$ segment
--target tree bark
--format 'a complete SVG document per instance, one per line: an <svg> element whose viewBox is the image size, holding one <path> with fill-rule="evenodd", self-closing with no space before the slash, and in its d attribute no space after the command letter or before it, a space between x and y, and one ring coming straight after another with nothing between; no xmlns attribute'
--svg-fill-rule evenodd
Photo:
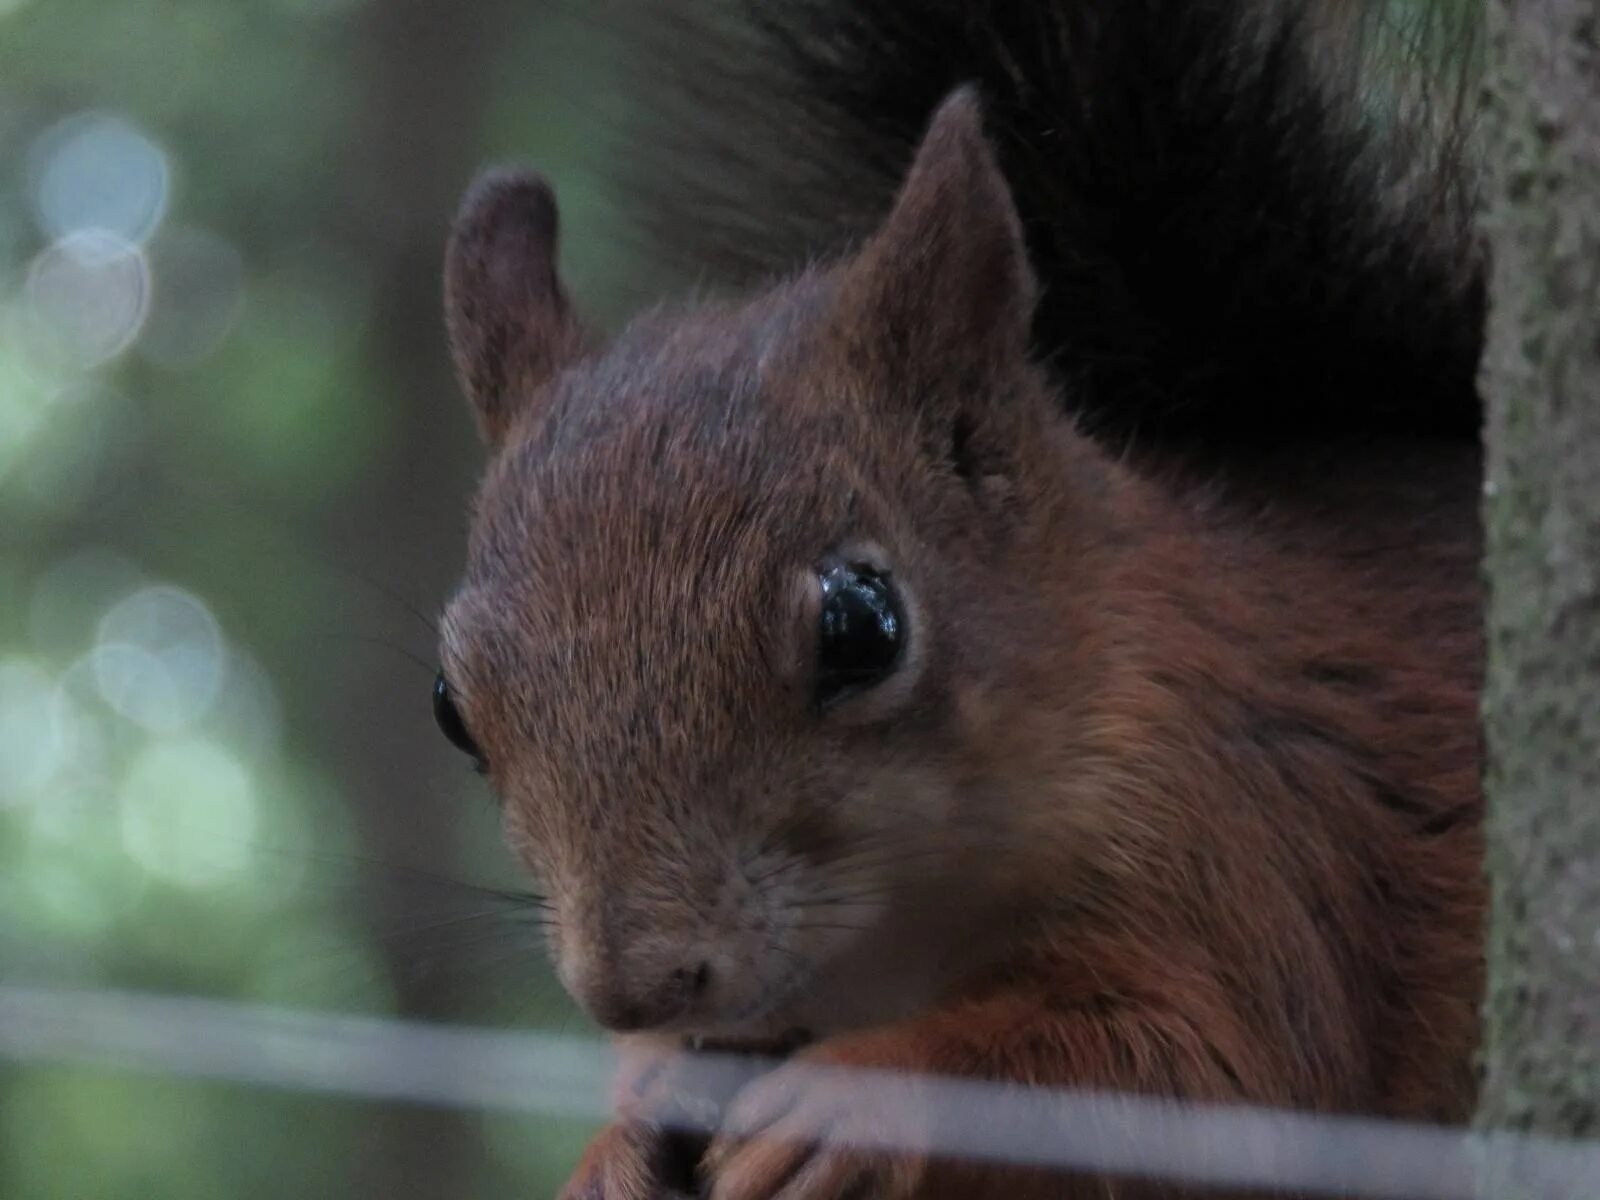
<svg viewBox="0 0 1600 1200"><path fill-rule="evenodd" d="M1489 171L1485 225L1493 257L1490 328L1482 376L1488 411L1485 501L1488 654L1484 704L1487 759L1487 865L1492 889L1481 1126L1564 1137L1600 1137L1600 31L1600 4L1593 0L1492 0L1489 6L1489 60L1483 126ZM1578 1194L1538 1173L1534 1158L1490 1144L1484 1194L1499 1198Z"/></svg>

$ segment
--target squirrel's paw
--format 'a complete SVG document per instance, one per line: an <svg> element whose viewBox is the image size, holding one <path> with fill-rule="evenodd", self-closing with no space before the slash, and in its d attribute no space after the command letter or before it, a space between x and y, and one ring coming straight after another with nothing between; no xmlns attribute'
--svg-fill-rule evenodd
<svg viewBox="0 0 1600 1200"><path fill-rule="evenodd" d="M676 1040L642 1035L618 1039L619 1068L614 1097L619 1119L602 1129L590 1142L560 1196L560 1200L688 1200L693 1174L690 1141L667 1132L655 1119L675 1094L675 1069L686 1060Z"/></svg>
<svg viewBox="0 0 1600 1200"><path fill-rule="evenodd" d="M800 1069L781 1067L747 1085L733 1100L724 1124L728 1131L714 1139L701 1167L712 1200L852 1200L904 1200L915 1195L926 1171L925 1134L927 1125L915 1082L906 1082L901 1104L866 1103L843 1080L822 1082L805 1074L805 1066L907 1069L909 1065L892 1045L870 1037L822 1043L792 1060Z"/></svg>

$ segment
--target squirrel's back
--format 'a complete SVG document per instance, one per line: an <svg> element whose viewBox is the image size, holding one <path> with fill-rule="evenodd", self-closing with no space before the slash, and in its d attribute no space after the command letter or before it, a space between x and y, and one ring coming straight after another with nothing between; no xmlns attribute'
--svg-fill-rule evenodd
<svg viewBox="0 0 1600 1200"><path fill-rule="evenodd" d="M636 212L695 266L740 281L788 268L857 240L884 212L930 112L954 86L974 82L985 102L986 126L1018 205L1041 290L1034 345L1062 380L1083 426L1113 444L1197 452L1208 465L1287 443L1422 437L1474 441L1481 418L1475 383L1483 316L1483 269L1472 231L1465 111L1470 105L1471 26L1446 2L1409 6L1403 27L1395 7L1364 0L784 0L772 4L743 0L720 25L705 14L686 35L680 4L668 24L672 50L649 56L670 83L650 93L658 124L625 169Z"/></svg>

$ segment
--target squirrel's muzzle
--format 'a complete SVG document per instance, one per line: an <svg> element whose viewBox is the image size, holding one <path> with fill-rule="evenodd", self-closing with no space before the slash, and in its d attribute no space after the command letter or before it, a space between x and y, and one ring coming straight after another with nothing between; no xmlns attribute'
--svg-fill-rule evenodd
<svg viewBox="0 0 1600 1200"><path fill-rule="evenodd" d="M569 990L589 1015L601 1025L615 1032L641 1031L665 1026L692 1013L712 986L710 963L697 959L663 969L641 969L639 965L619 962L597 964L569 982Z"/></svg>

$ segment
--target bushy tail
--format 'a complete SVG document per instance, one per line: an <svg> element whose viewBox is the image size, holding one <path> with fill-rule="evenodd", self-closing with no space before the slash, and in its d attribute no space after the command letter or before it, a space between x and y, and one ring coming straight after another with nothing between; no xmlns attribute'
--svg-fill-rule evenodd
<svg viewBox="0 0 1600 1200"><path fill-rule="evenodd" d="M985 100L988 125L1018 202L1043 290L1035 346L1061 375L1086 427L1114 442L1202 444L1213 451L1348 436L1475 438L1480 420L1475 382L1483 314L1483 271L1473 234L1465 149L1466 48L1453 40L1442 71L1436 44L1389 39L1378 53L1373 35L1398 28L1356 0L737 0L735 9L706 0L692 20L679 1L655 43L650 65L670 73L680 105L662 104L630 198L666 243L720 277L743 279L841 249L879 219L932 110L953 86L976 81Z"/></svg>

